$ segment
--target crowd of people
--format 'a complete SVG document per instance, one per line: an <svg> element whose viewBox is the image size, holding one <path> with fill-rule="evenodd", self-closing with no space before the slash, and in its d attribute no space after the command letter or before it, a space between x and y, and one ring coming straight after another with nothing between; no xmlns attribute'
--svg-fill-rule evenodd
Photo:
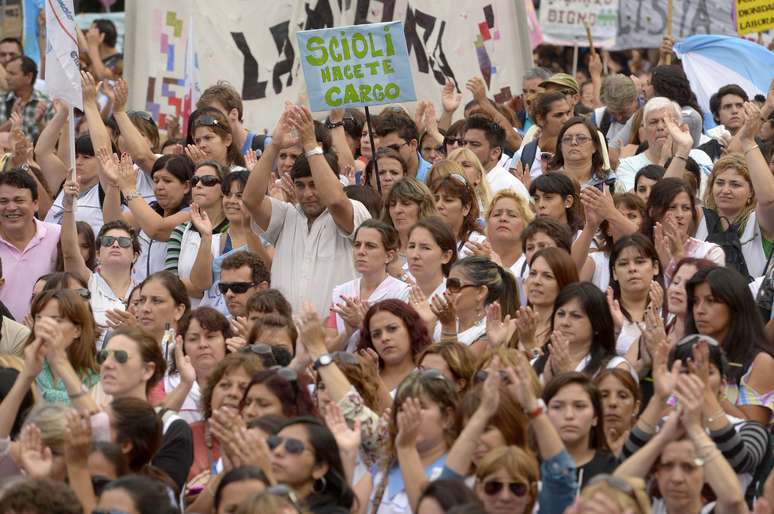
<svg viewBox="0 0 774 514"><path fill-rule="evenodd" d="M604 72L600 54L589 55L587 84L570 75L532 67L523 77L523 95L503 105L492 100L481 77L442 86L440 106L422 98L410 110L387 105L368 124L361 109L344 109L313 115L306 106L288 102L269 134L243 126L244 103L232 85L221 82L206 87L185 127L160 131L151 113L127 110L128 89L112 23L99 19L81 38L83 107L69 133L70 106L41 92L37 66L15 38L0 39L0 168L0 514L310 513L315 514L705 514L774 514L774 258L774 79L767 95L752 98L736 83L715 92L706 118L666 38L658 62L636 76ZM473 98L462 106L462 90Z"/></svg>

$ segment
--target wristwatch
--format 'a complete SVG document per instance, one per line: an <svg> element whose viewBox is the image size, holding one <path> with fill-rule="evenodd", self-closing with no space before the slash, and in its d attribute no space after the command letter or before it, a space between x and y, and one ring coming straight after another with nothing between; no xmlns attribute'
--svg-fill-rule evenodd
<svg viewBox="0 0 774 514"><path fill-rule="evenodd" d="M344 122L343 121L335 122L327 121L325 125L327 129L331 130L335 129L339 127L343 127L344 126Z"/></svg>
<svg viewBox="0 0 774 514"><path fill-rule="evenodd" d="M308 159L309 158L316 155L323 155L323 149L319 146L317 146L311 149L312 150L305 151L305 155Z"/></svg>
<svg viewBox="0 0 774 514"><path fill-rule="evenodd" d="M536 407L530 411L525 413L530 420L532 420L540 416L544 412L546 405L542 399L537 399L536 403Z"/></svg>
<svg viewBox="0 0 774 514"><path fill-rule="evenodd" d="M325 367L333 363L333 355L329 353L325 353L316 359L313 365L314 370L318 370L322 367Z"/></svg>

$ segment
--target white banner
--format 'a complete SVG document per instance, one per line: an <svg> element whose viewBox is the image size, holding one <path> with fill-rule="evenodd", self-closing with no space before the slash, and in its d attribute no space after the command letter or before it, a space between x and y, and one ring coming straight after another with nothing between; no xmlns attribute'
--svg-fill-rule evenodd
<svg viewBox="0 0 774 514"><path fill-rule="evenodd" d="M539 21L545 43L549 44L588 47L589 45L586 28L588 23L592 34L594 46L608 48L614 46L618 25L619 0L600 0L596 1L582 0L542 0L541 4Z"/></svg>
<svg viewBox="0 0 774 514"><path fill-rule="evenodd" d="M163 129L167 114L182 114L185 83L185 51L189 20L193 19L202 89L220 80L230 81L243 96L245 108L245 125L252 130L272 129L285 100L298 100L304 92L295 32L301 30L396 20L403 22L418 98L434 101L440 111L440 90L447 77L455 82L467 101L473 97L464 88L464 83L474 75L483 76L489 87L489 95L502 101L521 93L521 75L531 64L531 50L525 3L512 0L456 0L452 2L432 0L330 0L262 1L248 0L127 0L126 27L125 75L130 82L130 107L151 111Z"/></svg>
<svg viewBox="0 0 774 514"><path fill-rule="evenodd" d="M73 0L46 0L46 74L46 91L50 97L64 100L74 107L82 109L82 98L78 49L73 4Z"/></svg>

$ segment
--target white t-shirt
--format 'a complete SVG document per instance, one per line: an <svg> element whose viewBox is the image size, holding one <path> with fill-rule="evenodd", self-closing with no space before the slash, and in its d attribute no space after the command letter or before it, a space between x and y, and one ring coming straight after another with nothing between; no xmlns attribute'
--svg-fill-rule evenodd
<svg viewBox="0 0 774 514"><path fill-rule="evenodd" d="M126 291L122 293L123 300L118 297L99 273L95 272L91 276L88 282L88 287L91 297L89 302L93 312L95 321L99 327L103 329L101 340L98 343L98 348L102 347L102 342L107 334L107 320L106 311L111 309L126 310L125 301L137 283L132 280L129 285Z"/></svg>
<svg viewBox="0 0 774 514"><path fill-rule="evenodd" d="M616 183L615 187L616 193L621 193L633 191L635 183L635 177L638 171L648 165L653 164L649 159L644 151L639 154L621 159L616 170ZM706 153L701 150L693 149L689 152L689 156L695 160L699 166L701 171L701 186L700 197L703 197L703 193L706 179L711 172L713 165L712 161Z"/></svg>
<svg viewBox="0 0 774 514"><path fill-rule="evenodd" d="M530 201L529 192L522 182L519 180L506 169L498 164L487 173L486 177L492 193L494 195L501 190L506 189L511 189L528 202Z"/></svg>

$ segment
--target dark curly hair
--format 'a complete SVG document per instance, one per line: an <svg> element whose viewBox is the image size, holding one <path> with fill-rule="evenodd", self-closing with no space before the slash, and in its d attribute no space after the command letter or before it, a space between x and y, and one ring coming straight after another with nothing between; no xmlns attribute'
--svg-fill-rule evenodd
<svg viewBox="0 0 774 514"><path fill-rule="evenodd" d="M357 350L374 349L370 331L370 322L373 316L379 312L384 311L388 312L401 319L405 326L410 338L410 350L415 363L422 351L432 343L431 338L424 323L415 309L408 304L400 300L394 299L389 299L378 302L370 307L365 316L360 334L360 339ZM380 369L385 365L380 355L379 360Z"/></svg>

